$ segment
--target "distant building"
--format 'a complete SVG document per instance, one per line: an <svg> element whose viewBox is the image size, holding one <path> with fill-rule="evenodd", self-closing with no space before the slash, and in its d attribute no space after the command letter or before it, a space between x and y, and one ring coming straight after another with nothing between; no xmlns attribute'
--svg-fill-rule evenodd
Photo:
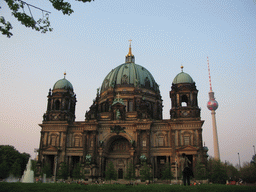
<svg viewBox="0 0 256 192"><path fill-rule="evenodd" d="M104 178L104 173L109 162L112 161L116 170L119 179L124 179L129 164L133 165L136 173L136 177L139 177L142 160L150 165L155 178L160 178L165 164L169 162L175 175L175 161L178 161L182 153L186 153L189 159L192 163L191 168L194 168L197 160L204 162L207 156L207 149L202 146L202 126L204 122L200 116L200 110L197 99L198 91L194 82L190 75L182 71L173 79L170 95L171 100L170 119L162 119L162 99L158 85L149 71L145 68L135 63L135 58L132 53L130 44L128 55L126 55L125 62L109 72L105 78L100 89L97 92L96 98L88 111L85 112L85 121L75 121L75 114L76 96L72 85L65 77L54 84L53 89L49 91L47 110L43 117L39 150L39 156L38 163L39 171L47 162L51 167L54 176L59 168L61 162L66 162L72 178L72 171L77 163L81 163L86 178Z"/></svg>

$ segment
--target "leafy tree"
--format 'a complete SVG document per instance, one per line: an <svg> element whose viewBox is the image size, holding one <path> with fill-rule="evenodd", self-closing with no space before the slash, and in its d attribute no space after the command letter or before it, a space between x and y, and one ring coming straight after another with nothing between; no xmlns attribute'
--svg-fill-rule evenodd
<svg viewBox="0 0 256 192"><path fill-rule="evenodd" d="M147 163L145 162L143 162L143 164L142 168L140 172L141 178L144 180L149 180L149 182L151 177L152 177L151 169Z"/></svg>
<svg viewBox="0 0 256 192"><path fill-rule="evenodd" d="M21 175L21 165L19 160L16 160L14 164L13 164L11 168L10 173L11 174L15 177L20 177Z"/></svg>
<svg viewBox="0 0 256 192"><path fill-rule="evenodd" d="M75 167L72 173L72 177L75 179L81 179L82 177L81 169L82 169L80 162L79 164L78 162L75 166Z"/></svg>
<svg viewBox="0 0 256 192"><path fill-rule="evenodd" d="M5 161L3 161L0 165L0 178L3 179L8 177L9 176L10 168L7 162Z"/></svg>
<svg viewBox="0 0 256 192"><path fill-rule="evenodd" d="M5 145L0 145L0 176L1 178L5 178L9 176L9 174L13 173L14 172L18 175L22 175L25 169L26 169L26 165L29 159L30 155L26 153L19 153L13 146ZM18 167L17 163L20 164L20 170ZM18 169L15 171L14 169L16 169L12 167L14 166ZM20 172L18 173L19 172L15 172L18 171Z"/></svg>
<svg viewBox="0 0 256 192"><path fill-rule="evenodd" d="M69 174L69 170L67 164L64 162L63 161L60 165L60 168L58 172L58 178L62 179L66 179L64 180L68 179Z"/></svg>
<svg viewBox="0 0 256 192"><path fill-rule="evenodd" d="M167 182L173 178L171 170L171 166L170 163L166 163L164 167L164 170L162 171L162 175L161 179L163 180L167 180Z"/></svg>
<svg viewBox="0 0 256 192"><path fill-rule="evenodd" d="M211 157L208 161L208 176L211 182L215 183L224 184L225 184L228 177L225 167L224 163L223 163L219 160L215 160L212 158Z"/></svg>
<svg viewBox="0 0 256 192"><path fill-rule="evenodd" d="M35 6L28 3L24 0L4 0L7 4L13 16L23 25L37 31L42 31L40 32L45 33L48 31L52 31L52 29L50 25L49 16L50 12ZM61 11L65 15L69 15L73 13L74 12L71 7L70 3L63 0L48 0L56 10ZM2 35L5 35L10 38L13 34L9 31L13 28L10 22L6 21L4 17L2 17L4 16L0 17L0 24L2 24L2 26L0 26L0 30L2 33ZM33 16L31 10L35 9L38 11L42 12L42 17L40 18L36 21ZM91 2L91 0L76 0L84 3L87 2Z"/></svg>
<svg viewBox="0 0 256 192"><path fill-rule="evenodd" d="M112 161L111 160L108 164L105 174L105 178L106 180L110 180L110 184L111 182L111 180L116 180L117 178L117 173L115 169L114 170L114 165Z"/></svg>
<svg viewBox="0 0 256 192"><path fill-rule="evenodd" d="M234 167L231 163L227 162L225 162L225 166L228 178L234 180L236 180L237 181L239 177L239 173L238 169Z"/></svg>
<svg viewBox="0 0 256 192"><path fill-rule="evenodd" d="M196 163L195 170L195 175L194 173L195 178L199 180L206 179L207 177L206 172L206 168L205 164L203 164L199 159Z"/></svg>
<svg viewBox="0 0 256 192"><path fill-rule="evenodd" d="M256 165L252 163L248 163L248 161L246 164L245 162L240 170L240 175L243 181L250 183L255 183L256 181Z"/></svg>
<svg viewBox="0 0 256 192"><path fill-rule="evenodd" d="M135 171L134 167L132 163L129 163L128 168L127 166L127 171L125 179L130 180L134 179L135 177Z"/></svg>
<svg viewBox="0 0 256 192"><path fill-rule="evenodd" d="M49 163L45 163L42 169L42 175L45 174L46 174L46 178L50 178L52 176L52 172L51 167Z"/></svg>

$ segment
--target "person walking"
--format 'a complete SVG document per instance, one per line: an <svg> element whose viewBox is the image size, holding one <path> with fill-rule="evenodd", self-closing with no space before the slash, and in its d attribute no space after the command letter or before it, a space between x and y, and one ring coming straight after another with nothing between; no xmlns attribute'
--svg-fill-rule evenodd
<svg viewBox="0 0 256 192"><path fill-rule="evenodd" d="M187 158L185 153L182 153L182 156L180 160L180 163L183 176L183 184L186 186L187 183L189 187L190 184L190 176L192 176L191 169L190 169L188 164L191 164L191 161Z"/></svg>

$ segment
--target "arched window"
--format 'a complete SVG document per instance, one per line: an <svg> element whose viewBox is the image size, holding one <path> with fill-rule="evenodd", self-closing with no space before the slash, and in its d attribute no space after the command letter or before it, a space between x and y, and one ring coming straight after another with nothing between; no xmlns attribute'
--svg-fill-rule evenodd
<svg viewBox="0 0 256 192"><path fill-rule="evenodd" d="M67 99L65 99L65 103L64 107L65 105L64 109L67 110L68 110L69 102L69 100Z"/></svg>
<svg viewBox="0 0 256 192"><path fill-rule="evenodd" d="M187 107L188 105L188 99L186 95L182 95L181 100L181 106L183 107Z"/></svg>
<svg viewBox="0 0 256 192"><path fill-rule="evenodd" d="M60 102L61 101L57 100L55 102L55 110L60 110Z"/></svg>

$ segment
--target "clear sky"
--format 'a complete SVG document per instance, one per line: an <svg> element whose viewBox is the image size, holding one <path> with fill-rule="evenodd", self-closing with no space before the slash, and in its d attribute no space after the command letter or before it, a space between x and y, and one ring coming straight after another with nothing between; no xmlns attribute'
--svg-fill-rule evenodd
<svg viewBox="0 0 256 192"><path fill-rule="evenodd" d="M128 40L132 38L132 51L135 56L135 62L147 68L152 74L159 85L164 105L163 114L165 119L169 119L170 102L169 93L173 79L181 71L180 66L184 65L184 71L192 76L199 91L198 102L201 109L201 117L205 122L203 126L203 141L209 149L208 154L213 157L213 142L211 116L210 112L206 107L208 99L209 85L207 65L207 56L209 57L213 90L219 105L216 114L220 153L220 157L223 162L228 161L235 165L238 164L238 152L240 155L241 163L250 161L254 152L253 145L256 145L256 128L255 97L256 32L256 0L243 1L201 0L187 1L179 0L175 1L165 0L131 0L127 1L113 0L109 1L99 0L89 3L70 1L75 12L70 16L65 16L53 8L47 0L27 0L27 2L51 12L50 17L53 32L42 34L20 25L11 15L5 2L1 1L0 15L12 23L14 36L10 38L0 35L0 131L0 145L13 145L21 152L29 153L35 158L34 148L39 148L40 134L40 129L39 125L42 121L42 117L46 110L48 89L53 87L56 81L63 78L63 72L67 72L66 78L71 82L77 95L76 116L76 121L83 121L85 112L89 109L97 91L105 77L111 70L124 62L129 46ZM42 13L32 9L34 17Z"/></svg>

